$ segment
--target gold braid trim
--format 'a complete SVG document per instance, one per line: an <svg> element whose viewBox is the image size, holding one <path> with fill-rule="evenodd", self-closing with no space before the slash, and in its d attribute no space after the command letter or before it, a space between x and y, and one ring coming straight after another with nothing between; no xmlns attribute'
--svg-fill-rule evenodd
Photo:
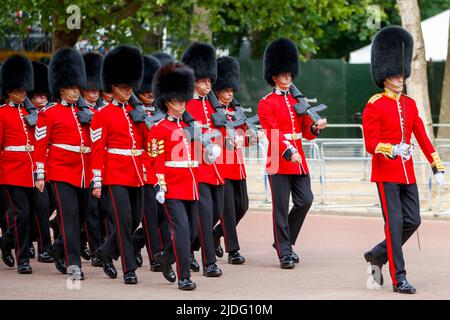
<svg viewBox="0 0 450 320"><path fill-rule="evenodd" d="M394 158L393 153L394 146L392 144L386 143L379 143L376 148L375 151L375 153L380 153L389 158L392 159Z"/></svg>
<svg viewBox="0 0 450 320"><path fill-rule="evenodd" d="M436 152L435 152L431 154L431 155L433 159L433 164L432 162L431 166L433 169L433 171L439 171L444 172L445 170L445 169L438 153Z"/></svg>

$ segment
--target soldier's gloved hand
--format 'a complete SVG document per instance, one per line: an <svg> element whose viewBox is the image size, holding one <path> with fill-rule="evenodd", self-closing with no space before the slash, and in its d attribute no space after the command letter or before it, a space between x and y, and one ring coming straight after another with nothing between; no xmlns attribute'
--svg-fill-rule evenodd
<svg viewBox="0 0 450 320"><path fill-rule="evenodd" d="M439 186L442 186L444 183L445 179L444 172L440 171L439 171L434 174L436 182Z"/></svg>
<svg viewBox="0 0 450 320"><path fill-rule="evenodd" d="M221 147L216 144L209 144L205 149L204 160L208 163L210 164L214 162L220 155L222 150L221 151Z"/></svg>
<svg viewBox="0 0 450 320"><path fill-rule="evenodd" d="M401 143L396 145L395 144L393 151L393 155L394 157L398 156L402 157L403 160L408 160L411 158L412 150L411 146L405 143Z"/></svg>
<svg viewBox="0 0 450 320"><path fill-rule="evenodd" d="M161 204L164 204L165 200L165 192L163 191L159 191L157 192L155 197L157 201Z"/></svg>

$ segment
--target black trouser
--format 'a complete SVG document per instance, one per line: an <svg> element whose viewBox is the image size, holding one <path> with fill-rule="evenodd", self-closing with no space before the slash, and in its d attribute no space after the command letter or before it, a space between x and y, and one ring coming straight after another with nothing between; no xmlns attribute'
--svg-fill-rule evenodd
<svg viewBox="0 0 450 320"><path fill-rule="evenodd" d="M136 242L140 243L144 242L146 246L150 262L153 262L153 255L160 252L165 248L169 248L171 244L170 227L162 206L155 200L156 193L154 187L151 185L144 185L144 192L145 199L144 204L144 213L142 221L142 228L140 232L136 232L134 237Z"/></svg>
<svg viewBox="0 0 450 320"><path fill-rule="evenodd" d="M198 201L193 201L170 199L166 199L163 207L167 217L171 231L172 248L175 256L175 260L177 267L177 275L179 280L182 279L190 278L190 264L189 266L191 248L191 244L197 236L197 228L193 225L198 219Z"/></svg>
<svg viewBox="0 0 450 320"><path fill-rule="evenodd" d="M215 254L215 250L213 234L213 228L215 224L223 215L224 201L224 185L212 185L205 183L199 183L199 201L198 206L199 210L198 215L198 220L199 234L198 238L194 239L193 246L193 251L199 250L201 245L202 251L202 260L203 266L214 263L217 261Z"/></svg>
<svg viewBox="0 0 450 320"><path fill-rule="evenodd" d="M224 237L225 248L226 252L232 252L240 249L236 227L247 211L249 206L249 201L248 197L246 180L233 180L225 179L224 194L224 209L222 219L221 217L220 222L214 229L214 233Z"/></svg>
<svg viewBox="0 0 450 320"><path fill-rule="evenodd" d="M2 231L2 235L4 236L10 228L11 227L10 222L12 219L12 211L10 208L10 203L7 196L6 191L6 189L4 185L0 185L0 227ZM12 233L12 228L11 231Z"/></svg>
<svg viewBox="0 0 450 320"><path fill-rule="evenodd" d="M84 222L85 215L88 209L89 193L89 189L77 187L68 183L57 181L50 181L57 207L59 218L60 234L53 244L55 249L60 256L62 256L64 251L67 266L75 265L81 268L80 249L80 227Z"/></svg>
<svg viewBox="0 0 450 320"><path fill-rule="evenodd" d="M83 231L91 253L91 256L101 245L101 231L99 213L99 199L93 196L90 188L89 195L89 207L86 216L85 222L82 226Z"/></svg>
<svg viewBox="0 0 450 320"><path fill-rule="evenodd" d="M398 282L406 279L406 273L402 250L402 246L413 234L418 228L421 222L418 189L416 184L409 185L392 183L383 183L379 182L377 184L383 215L385 222L385 233L386 239L375 246L371 251L378 261L384 264L389 261L389 269L394 286Z"/></svg>
<svg viewBox="0 0 450 320"><path fill-rule="evenodd" d="M13 226L15 242L15 251L17 263L21 264L29 261L29 226L30 212L35 206L35 199L34 188L17 186L6 185L6 192L13 214L14 219Z"/></svg>
<svg viewBox="0 0 450 320"><path fill-rule="evenodd" d="M31 217L30 222L35 228L35 235L38 241L38 249L39 253L41 253L48 250L51 244L50 231L49 222L49 218L51 214L49 206L49 191L45 187L42 193L38 189L34 188L35 200L35 206L31 208Z"/></svg>
<svg viewBox="0 0 450 320"><path fill-rule="evenodd" d="M275 246L279 258L292 255L292 245L295 245L298 236L307 214L313 202L313 195L311 189L311 183L309 175L297 175L275 174L269 176L272 195L274 234ZM289 212L289 197L291 192L292 194L293 207Z"/></svg>
<svg viewBox="0 0 450 320"><path fill-rule="evenodd" d="M120 255L124 274L137 269L135 250L132 237L139 225L143 214L143 187L134 187L111 185L109 186L104 186L102 190L102 197L105 196L110 204L109 207L113 218L115 227L110 234L103 247L104 254L116 260Z"/></svg>

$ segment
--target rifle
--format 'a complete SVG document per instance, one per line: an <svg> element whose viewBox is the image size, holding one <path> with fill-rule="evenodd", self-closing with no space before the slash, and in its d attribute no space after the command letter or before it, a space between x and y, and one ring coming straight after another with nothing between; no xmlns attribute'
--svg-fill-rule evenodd
<svg viewBox="0 0 450 320"><path fill-rule="evenodd" d="M144 105L137 97L133 92L128 102L134 109L129 112L130 117L135 124L142 123L144 122L148 129L151 129L156 123L165 118L166 114L160 110L156 109L157 110L155 114L150 117L144 109Z"/></svg>
<svg viewBox="0 0 450 320"><path fill-rule="evenodd" d="M90 110L89 106L88 105L84 99L81 94L80 94L77 101L77 106L79 110L79 111L76 112L77 117L81 124L90 124L92 119L93 114Z"/></svg>
<svg viewBox="0 0 450 320"><path fill-rule="evenodd" d="M244 112L242 110L232 113L228 113L218 100L215 94L211 91L208 95L208 99L216 112L211 115L211 119L216 127L225 127L227 134L228 138L232 141L234 141L236 137L236 132L235 128L244 125L246 117ZM235 120L231 121L227 118L227 115L234 115ZM231 150L235 147L227 142L226 147Z"/></svg>
<svg viewBox="0 0 450 320"><path fill-rule="evenodd" d="M292 82L289 90L290 90L291 95L299 102L294 105L294 109L298 115L302 116L303 115L308 115L315 124L321 119L322 119L319 113L329 108L323 104L313 107L308 103L311 102L317 103L317 99L307 99L296 87Z"/></svg>
<svg viewBox="0 0 450 320"><path fill-rule="evenodd" d="M243 118L244 118L245 125L247 129L248 135L248 136L253 138L257 138L259 129L255 126L260 123L259 121L259 117L256 113L253 117L248 118L245 113L248 110L244 110L236 99L231 100L231 106L236 110L234 113L238 119ZM249 109L249 112L251 112L251 109Z"/></svg>
<svg viewBox="0 0 450 320"><path fill-rule="evenodd" d="M38 114L37 113L37 109L32 103L28 97L25 97L24 104L25 109L26 109L29 114L25 116L24 117L27 124L30 128L36 127L37 119Z"/></svg>
<svg viewBox="0 0 450 320"><path fill-rule="evenodd" d="M182 115L182 119L188 126L183 129L186 135L192 140L196 140L201 142L205 149L209 151L213 143L212 140L221 136L221 133L217 130L213 130L209 132L202 133L202 129L206 127L197 122L188 111L184 111Z"/></svg>

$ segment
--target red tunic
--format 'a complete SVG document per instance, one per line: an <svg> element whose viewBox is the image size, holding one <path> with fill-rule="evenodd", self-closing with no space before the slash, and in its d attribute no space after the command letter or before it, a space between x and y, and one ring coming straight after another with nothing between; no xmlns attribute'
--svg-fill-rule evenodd
<svg viewBox="0 0 450 320"><path fill-rule="evenodd" d="M288 92L283 92L279 90L275 90L259 101L258 108L259 119L262 127L269 141L266 168L268 174L307 174L309 173L302 145L301 137L311 141L318 136L313 132L311 127L313 123L311 119L307 116L301 116L297 115L293 107L298 101ZM285 159L292 153L292 148L296 149L300 155L302 160L302 164L297 164Z"/></svg>
<svg viewBox="0 0 450 320"><path fill-rule="evenodd" d="M154 169L156 176L162 175L166 183L167 191L165 195L165 199L194 200L199 200L198 185L198 169L195 165L191 166L185 165L182 167L169 166L167 162L179 163L183 162L186 164L192 161L196 161L195 156L195 149L202 147L196 142L188 141L182 130L182 129L188 125L179 119L168 115L165 119L161 120L158 124L151 128L148 139L148 154Z"/></svg>
<svg viewBox="0 0 450 320"><path fill-rule="evenodd" d="M144 176L145 180L145 184L154 186L153 185L157 184L157 179L152 162L152 158L150 157L148 151L147 153L145 148L143 153L142 155L142 159L144 166L145 172ZM148 135L149 131L147 130L146 129L146 133L144 136L144 145L148 146ZM150 111L146 111L149 116L151 116L154 114Z"/></svg>
<svg viewBox="0 0 450 320"><path fill-rule="evenodd" d="M213 123L211 119L211 114L215 113L215 111L211 105L208 99L194 98L187 103L186 110L191 114L193 118L201 124L206 124L210 127L202 130L203 132L207 132L214 128L215 128ZM220 185L225 184L222 175L216 163L210 164L205 163L204 159L200 159L199 171L199 175L198 182L205 183L213 185ZM219 144L223 151L223 143Z"/></svg>
<svg viewBox="0 0 450 320"><path fill-rule="evenodd" d="M89 126L80 124L76 115L78 108L60 103L54 103L39 111L37 124L35 131L36 142L35 153L35 163L43 164L46 172L46 180L65 182L75 186L85 188L89 187L89 177L90 159L89 154L90 145ZM84 152L69 151L55 145L67 145L78 148Z"/></svg>
<svg viewBox="0 0 450 320"><path fill-rule="evenodd" d="M230 149L225 146L222 151L222 154L216 162L219 169L224 179L235 180L242 180L247 178L246 173L243 155L242 153L242 147L246 146L248 146L248 140L245 136L246 129L244 125L236 128L236 134L244 137L244 145L239 148L234 147L233 149ZM223 137L227 137L226 128L220 128ZM230 106L226 108L226 111L232 112L236 110ZM228 116L231 121L232 119Z"/></svg>
<svg viewBox="0 0 450 320"><path fill-rule="evenodd" d="M398 144L402 142L402 133L401 118L405 122L405 143L411 144L411 136L414 132L417 141L428 161L433 165L437 165L436 159L440 159L437 154L426 133L424 125L419 115L415 101L406 95L401 96L389 91L385 91L384 93L375 95L370 99L365 108L363 114L363 127L366 151L372 155L372 174L371 181L376 182L386 182L407 184L411 184L416 182L412 157L410 160L403 160L400 156L393 159L389 158L393 145Z"/></svg>
<svg viewBox="0 0 450 320"><path fill-rule="evenodd" d="M23 117L29 114L27 110L22 106L18 108L11 103L0 105L0 184L5 185L11 185L25 187L34 187L34 180L33 176L34 170L33 154L32 149L35 143L34 134L34 130L28 127ZM12 149L9 147L16 147L16 150L24 148L24 150L17 151L5 150L5 148Z"/></svg>
<svg viewBox="0 0 450 320"><path fill-rule="evenodd" d="M139 187L144 185L144 179L142 157L142 153L144 149L144 138L147 129L144 124L135 125L129 117L129 113L133 108L128 103L121 105L114 100L105 106L98 109L94 115L92 120L91 127L92 153L91 158L92 166L91 179L93 178L95 169L100 173L103 185L119 185L124 186ZM121 152L128 153L127 155L114 153L113 152Z"/></svg>

